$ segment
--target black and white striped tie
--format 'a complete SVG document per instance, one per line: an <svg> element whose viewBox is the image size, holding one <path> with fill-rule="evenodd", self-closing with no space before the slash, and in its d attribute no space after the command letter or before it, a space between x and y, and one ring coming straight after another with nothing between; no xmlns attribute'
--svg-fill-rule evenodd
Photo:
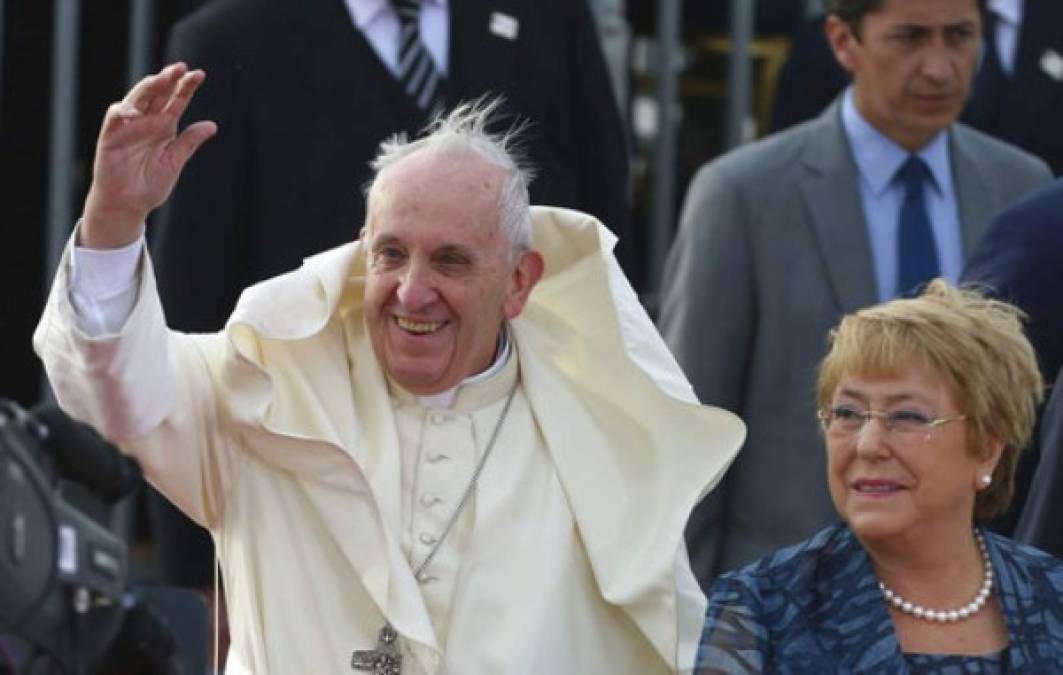
<svg viewBox="0 0 1063 675"><path fill-rule="evenodd" d="M419 23L421 0L392 0L399 21L400 27L397 76L406 93L419 109L427 114L428 119L433 119L444 110L443 87L443 80L421 38Z"/></svg>

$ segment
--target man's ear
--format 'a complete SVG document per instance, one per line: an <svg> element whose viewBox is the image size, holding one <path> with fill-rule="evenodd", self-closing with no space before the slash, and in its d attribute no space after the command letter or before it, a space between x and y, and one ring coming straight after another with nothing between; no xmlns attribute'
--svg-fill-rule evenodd
<svg viewBox="0 0 1063 675"><path fill-rule="evenodd" d="M510 285L503 303L503 313L506 319L513 319L521 313L534 287L541 279L543 275L545 264L541 254L533 250L526 250L521 252L511 274Z"/></svg>
<svg viewBox="0 0 1063 675"><path fill-rule="evenodd" d="M851 25L837 16L832 14L826 18L824 28L827 39L836 59L843 68L851 74L856 70L857 60L854 52L859 45L859 37L854 33Z"/></svg>

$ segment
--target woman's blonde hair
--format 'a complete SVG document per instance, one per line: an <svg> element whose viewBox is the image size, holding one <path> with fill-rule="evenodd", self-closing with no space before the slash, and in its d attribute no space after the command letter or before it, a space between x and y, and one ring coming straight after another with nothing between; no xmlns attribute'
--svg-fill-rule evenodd
<svg viewBox="0 0 1063 675"><path fill-rule="evenodd" d="M820 366L817 390L817 408L828 408L839 384L846 376L886 376L900 373L914 361L922 361L943 377L960 409L969 422L970 454L983 458L988 452L991 438L1005 443L1004 452L994 471L992 484L977 495L974 516L981 521L1003 512L1011 501L1019 450L1027 444L1035 422L1037 405L1043 398L1043 383L1033 349L1023 332L1023 312L1008 303L987 298L973 290L954 287L938 278L917 298L895 300L863 309L844 317L830 335L831 349Z"/></svg>

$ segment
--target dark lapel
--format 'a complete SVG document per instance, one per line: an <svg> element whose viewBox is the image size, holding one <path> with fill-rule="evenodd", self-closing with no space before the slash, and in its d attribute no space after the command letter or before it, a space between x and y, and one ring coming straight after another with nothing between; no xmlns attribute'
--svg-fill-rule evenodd
<svg viewBox="0 0 1063 675"><path fill-rule="evenodd" d="M450 50L449 83L452 102L474 98L485 93L503 93L515 82L517 52L528 38L523 33L524 13L522 9L531 3L520 0L450 0ZM497 17L504 21L506 16L517 21L517 36L512 40L498 35L491 28L492 20Z"/></svg>
<svg viewBox="0 0 1063 675"><path fill-rule="evenodd" d="M841 309L847 313L877 302L877 293L870 244L860 195L859 174L841 123L840 97L811 125L801 161L804 171L800 178L800 186L834 294Z"/></svg>
<svg viewBox="0 0 1063 675"><path fill-rule="evenodd" d="M315 92L315 104L325 108L329 117L334 120L333 129L358 134L361 129L416 130L422 125L422 114L406 95L353 22L342 0L303 0L299 2L283 3L288 14L291 37L287 44L295 69Z"/></svg>

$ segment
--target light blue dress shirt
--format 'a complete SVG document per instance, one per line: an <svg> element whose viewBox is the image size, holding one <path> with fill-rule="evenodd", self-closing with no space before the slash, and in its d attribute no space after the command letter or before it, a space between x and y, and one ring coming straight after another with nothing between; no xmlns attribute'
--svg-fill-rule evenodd
<svg viewBox="0 0 1063 675"><path fill-rule="evenodd" d="M910 153L870 125L856 110L851 86L844 94L842 105L843 124L860 176L860 194L871 246L872 257L879 300L884 301L896 297L898 274L898 248L897 235L899 214L904 198L904 187L896 178L897 172ZM943 131L916 154L927 164L933 179L925 188L925 201L935 240L941 275L955 285L962 270L964 260L959 213L951 168L947 133Z"/></svg>

